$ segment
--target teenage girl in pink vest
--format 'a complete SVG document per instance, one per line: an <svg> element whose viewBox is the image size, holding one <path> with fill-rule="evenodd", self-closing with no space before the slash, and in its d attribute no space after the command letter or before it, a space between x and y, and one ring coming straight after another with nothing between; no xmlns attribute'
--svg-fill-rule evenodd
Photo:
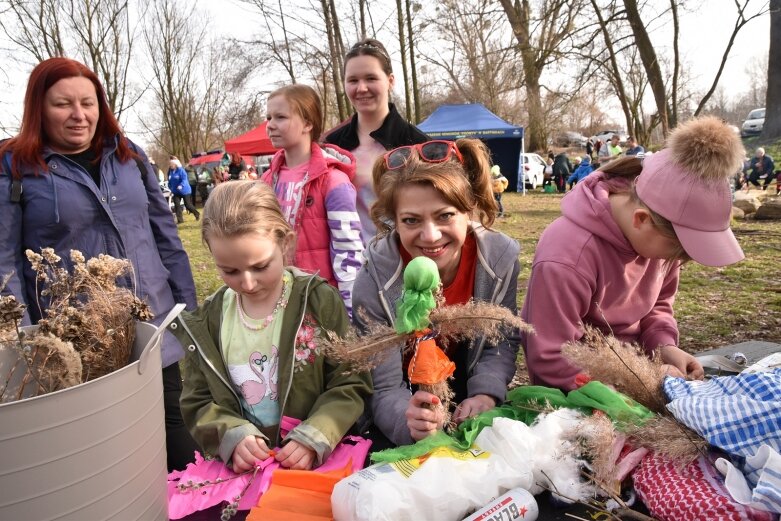
<svg viewBox="0 0 781 521"><path fill-rule="evenodd" d="M273 145L280 149L273 158L269 169L260 179L273 187L284 215L294 230L298 239L292 261L295 266L319 275L338 288L349 313L353 283L363 261L363 245L360 238L361 227L356 208L356 191L351 181L355 174L355 159L350 153L334 145L319 145L317 141L322 131L322 106L319 96L311 87L297 84L280 88L269 96L267 110L267 131Z"/></svg>

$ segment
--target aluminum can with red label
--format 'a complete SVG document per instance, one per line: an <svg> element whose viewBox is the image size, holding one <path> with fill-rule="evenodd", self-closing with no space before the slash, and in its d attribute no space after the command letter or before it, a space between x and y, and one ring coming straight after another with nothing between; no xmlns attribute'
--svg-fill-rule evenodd
<svg viewBox="0 0 781 521"><path fill-rule="evenodd" d="M533 495L525 489L519 488L514 488L493 500L485 506L462 521L492 521L496 520L507 521L536 521L538 517L539 511L537 503Z"/></svg>

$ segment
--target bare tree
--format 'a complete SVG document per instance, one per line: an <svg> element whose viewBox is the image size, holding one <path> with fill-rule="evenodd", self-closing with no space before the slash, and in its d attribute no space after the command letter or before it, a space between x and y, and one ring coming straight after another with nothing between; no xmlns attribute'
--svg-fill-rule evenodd
<svg viewBox="0 0 781 521"><path fill-rule="evenodd" d="M682 117L700 114L708 105L708 101L715 91L737 34L749 22L766 11L766 7L761 6L752 15L748 8L758 4L749 0L735 0L736 18L729 40L724 49L719 67L708 90L701 96L690 88L681 60L679 45L680 32L679 25L680 10L687 6L680 0L671 0L658 12L661 4L640 3L636 0L611 0L601 5L595 0L590 0L605 46L601 49L592 49L593 54L586 53L585 57L604 71L619 100L627 122L627 128L639 137L647 139L657 125L661 126L663 137ZM660 23L672 27L671 52L667 54L660 53L661 46L654 46L651 40L651 34ZM643 112L642 99L646 83L650 88L654 98L655 112L648 118ZM635 66L642 63L642 71ZM607 58L597 58L606 54Z"/></svg>
<svg viewBox="0 0 781 521"><path fill-rule="evenodd" d="M514 37L507 27L506 17L502 12L498 12L490 0L446 0L440 2L427 20L431 35L438 38L437 43L430 46L423 58L444 71L448 77L442 83L445 90L451 92L450 102L479 102L501 117L517 121L520 115L518 93L523 83L522 68L514 43Z"/></svg>
<svg viewBox="0 0 781 521"><path fill-rule="evenodd" d="M525 134L528 138L529 149L543 149L546 145L545 118L542 94L542 76L546 67L566 54L568 46L576 29L575 22L583 8L583 2L579 0L540 0L537 13L533 12L530 0L500 0L501 4L516 38L523 65L523 73L527 99L528 123Z"/></svg>
<svg viewBox="0 0 781 521"><path fill-rule="evenodd" d="M249 41L241 41L244 48L258 56L258 66L256 70L262 70L264 75L271 76L268 65L273 64L281 66L292 83L302 81L301 75L312 71L310 60L314 59L315 64L321 63L320 57L328 56L328 73L333 84L333 98L336 103L336 110L342 120L350 113L348 100L344 91L343 72L343 60L345 48L336 0L320 0L316 2L306 0L282 2L282 0L241 0L246 4L257 8L267 29L262 38ZM315 82L320 80L320 69L315 76L308 76ZM362 0L361 9L366 9L368 15L368 2ZM311 16L314 12L319 16Z"/></svg>
<svg viewBox="0 0 781 521"><path fill-rule="evenodd" d="M416 122L420 122L420 102L416 64L415 47L413 35L413 12L421 6L416 3L411 9L411 0L405 0L405 10L407 29L407 50L409 54L410 62L411 91L414 109L414 116L408 120Z"/></svg>
<svg viewBox="0 0 781 521"><path fill-rule="evenodd" d="M396 7L398 27L398 39L401 51L401 59L403 78L405 103L406 117L407 120L412 120L412 105L410 91L410 82L408 74L407 55L407 44L405 36L405 31L404 12L402 0L396 0Z"/></svg>
<svg viewBox="0 0 781 521"><path fill-rule="evenodd" d="M649 143L652 132L661 121L656 115L648 116L644 109L644 101L648 84L646 71L638 55L639 51L634 42L634 36L626 18L626 12L618 2L614 0L601 6L594 0L590 0L596 18L596 27L604 44L603 48L598 46L591 49L584 55L591 67L606 79L610 89L603 99L612 99L612 93L618 101L625 118L625 127L640 143ZM674 85L679 81L675 72L671 80Z"/></svg>
<svg viewBox="0 0 781 521"><path fill-rule="evenodd" d="M759 8L754 14L747 14L747 10L752 0L744 0L742 3L735 0L735 5L737 12L736 19L729 39L723 52L721 61L717 72L709 89L700 101L693 115L700 114L713 94L719 82L734 42L740 30L749 22L767 13L768 8L766 3ZM771 29L771 43L773 34Z"/></svg>
<svg viewBox="0 0 781 521"><path fill-rule="evenodd" d="M54 0L44 0L34 3L21 0L7 0L9 12L13 14L8 20L0 18L0 25L11 41L32 55L37 62L56 56L66 56L65 45L60 25L59 3Z"/></svg>
<svg viewBox="0 0 781 521"><path fill-rule="evenodd" d="M669 128L676 126L675 115L671 113L668 103L667 91L659 60L644 23L636 0L623 0L627 20L633 32L636 46L645 69L648 80L656 105L658 118L664 135L668 134ZM678 25L676 11L674 25Z"/></svg>
<svg viewBox="0 0 781 521"><path fill-rule="evenodd" d="M129 21L128 0L39 0L34 2L27 0L6 0L7 9L0 21L0 25L13 43L25 51L27 56L38 62L57 56L70 56L83 62L97 74L106 92L109 104L120 121L124 112L138 101L140 93L130 94L134 89L134 83L128 79L135 37L134 30Z"/></svg>
<svg viewBox="0 0 781 521"><path fill-rule="evenodd" d="M761 139L767 141L781 138L781 0L770 0L770 43L768 60L767 87L765 119Z"/></svg>
<svg viewBox="0 0 781 521"><path fill-rule="evenodd" d="M144 38L149 59L155 112L141 116L142 123L154 142L155 147L186 161L193 152L218 148L227 139L256 126L261 118L262 93L250 92L246 89L249 73L254 66L235 41L215 41L207 38L206 17L194 13L179 0L155 0L151 5L151 12L144 30Z"/></svg>

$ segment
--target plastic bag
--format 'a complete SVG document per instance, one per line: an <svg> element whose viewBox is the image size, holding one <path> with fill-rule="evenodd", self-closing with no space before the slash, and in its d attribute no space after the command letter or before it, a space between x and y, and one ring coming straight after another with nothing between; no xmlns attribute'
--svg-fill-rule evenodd
<svg viewBox="0 0 781 521"><path fill-rule="evenodd" d="M571 498L586 498L592 491L580 481L579 461L562 451L564 434L577 426L582 415L570 409L563 409L543 416L533 427L507 418L496 418L491 426L482 430L469 450L461 451L446 447L440 447L421 457L374 465L344 479L337 484L331 498L334 517L338 521L396 521L428 519L461 519L494 498L513 488L521 487L535 494L543 491L536 483L553 482L552 488Z"/></svg>

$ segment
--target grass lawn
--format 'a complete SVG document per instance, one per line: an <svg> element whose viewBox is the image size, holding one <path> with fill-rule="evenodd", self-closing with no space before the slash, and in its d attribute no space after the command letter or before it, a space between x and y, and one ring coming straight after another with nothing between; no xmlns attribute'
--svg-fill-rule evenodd
<svg viewBox="0 0 781 521"><path fill-rule="evenodd" d="M692 263L684 265L675 311L681 334L680 346L691 353L751 339L781 342L781 221L750 221L733 222L733 229L746 255L746 260L733 266L722 268L711 268ZM518 303L522 304L534 252L539 236L546 226L559 216L560 195L536 193L525 195L508 193L503 197L504 209L512 215L499 221L496 228L518 240L522 245ZM199 302L222 285L208 251L201 243L199 224L188 214L185 224L180 225L179 232L192 264Z"/></svg>

